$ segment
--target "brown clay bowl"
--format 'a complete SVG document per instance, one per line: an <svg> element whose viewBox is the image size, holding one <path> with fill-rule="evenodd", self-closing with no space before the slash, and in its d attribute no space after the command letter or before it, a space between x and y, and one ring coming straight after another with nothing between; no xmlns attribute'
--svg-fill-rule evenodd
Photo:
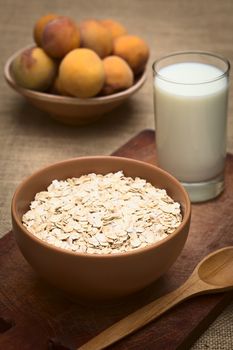
<svg viewBox="0 0 233 350"><path fill-rule="evenodd" d="M164 274L175 261L179 255L186 241L190 224L191 208L189 197L180 183L168 173L155 166L142 162L126 158L106 156L98 156L72 159L54 164L36 172L21 183L15 192L12 202L12 215L13 231L18 245L22 253L30 265L46 280L53 285L75 296L92 299L110 299L125 296L135 292L147 286ZM29 208L29 203L33 200L36 193L45 189L55 179L66 179L70 177L76 177L93 172L101 174L118 171L123 170L126 176L134 177L138 176L150 182L156 187L166 189L169 195L181 204L183 219L182 223L174 232L164 239L152 245L129 252L107 255L102 255L71 252L48 244L32 235L21 223L22 216Z"/></svg>
<svg viewBox="0 0 233 350"><path fill-rule="evenodd" d="M133 86L121 92L107 96L84 99L73 97L61 96L53 94L34 91L20 87L14 80L11 70L11 66L14 59L16 57L28 47L26 47L13 54L7 61L4 68L4 76L8 84L21 95L25 97L28 101L39 109L47 113L55 119L66 124L77 125L81 125L88 124L99 119L103 115L111 111L124 102L137 91L142 87L146 79L146 71L144 71L142 75L138 77Z"/></svg>

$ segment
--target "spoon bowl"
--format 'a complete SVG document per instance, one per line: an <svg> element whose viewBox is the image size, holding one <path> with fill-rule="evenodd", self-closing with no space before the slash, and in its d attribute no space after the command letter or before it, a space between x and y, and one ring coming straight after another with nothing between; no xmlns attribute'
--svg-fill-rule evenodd
<svg viewBox="0 0 233 350"><path fill-rule="evenodd" d="M232 288L233 282L233 247L228 247L217 251L203 259L197 267L197 272L201 280L208 284L219 287L223 289L228 288Z"/></svg>

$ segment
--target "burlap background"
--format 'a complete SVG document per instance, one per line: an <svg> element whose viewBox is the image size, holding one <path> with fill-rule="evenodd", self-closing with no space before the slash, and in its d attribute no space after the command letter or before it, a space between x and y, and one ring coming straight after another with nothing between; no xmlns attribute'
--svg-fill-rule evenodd
<svg viewBox="0 0 233 350"><path fill-rule="evenodd" d="M32 42L31 32L34 21L40 16L46 13L51 12L67 15L71 15L78 20L88 17L112 17L121 20L133 33L143 36L149 44L151 49L151 56L148 68L148 81L140 92L122 107L95 124L81 128L65 126L57 123L29 105L8 87L2 78L0 82L0 189L0 206L1 234L6 233L11 228L10 215L10 203L14 190L20 181L35 170L52 162L76 156L100 154L109 154L142 129L154 126L151 75L150 69L152 61L159 56L173 51L194 49L214 51L233 59L232 37L233 33L233 2L229 0L220 1L216 0L198 0L191 2L184 0L147 0L143 1L137 0L102 0L88 1L84 0L74 1L69 0L63 1L0 0L0 24L1 28L0 53L1 71L6 60L13 52ZM233 305L231 305L216 321L195 345L192 349L225 349L229 350L233 348ZM228 150L233 152L233 121L232 90L230 95L229 120Z"/></svg>

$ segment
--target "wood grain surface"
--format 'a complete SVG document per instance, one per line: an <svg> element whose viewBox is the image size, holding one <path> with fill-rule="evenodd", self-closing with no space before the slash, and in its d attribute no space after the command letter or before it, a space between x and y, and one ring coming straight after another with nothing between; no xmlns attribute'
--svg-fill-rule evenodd
<svg viewBox="0 0 233 350"><path fill-rule="evenodd" d="M74 349L81 345L104 329L128 314L158 297L176 288L186 280L198 262L207 254L219 248L232 244L232 232L233 218L231 214L233 203L233 156L228 154L226 172L226 190L218 199L207 203L193 205L191 225L189 236L183 252L169 272L152 285L132 296L112 302L104 303L87 303L81 300L71 300L68 296L49 286L38 277L26 262L16 246L12 233L5 235L0 241L0 300L0 348L6 350L53 349L51 350ZM163 316L132 335L112 346L111 349L160 350L188 349L197 338L232 299L232 292L217 295L199 296L182 304L177 306ZM126 156L154 163L156 158L154 139L154 132L150 130L145 130L117 151L113 155Z"/></svg>

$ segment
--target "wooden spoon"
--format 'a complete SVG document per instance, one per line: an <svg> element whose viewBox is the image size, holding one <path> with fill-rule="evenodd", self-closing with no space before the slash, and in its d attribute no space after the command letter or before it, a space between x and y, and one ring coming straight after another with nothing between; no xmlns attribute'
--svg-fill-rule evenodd
<svg viewBox="0 0 233 350"><path fill-rule="evenodd" d="M192 274L184 284L174 291L161 297L136 311L114 324L79 348L76 350L101 350L123 338L152 321L177 304L191 297L202 294L222 292L233 289L233 245L225 248L218 250L204 258L196 267Z"/></svg>

